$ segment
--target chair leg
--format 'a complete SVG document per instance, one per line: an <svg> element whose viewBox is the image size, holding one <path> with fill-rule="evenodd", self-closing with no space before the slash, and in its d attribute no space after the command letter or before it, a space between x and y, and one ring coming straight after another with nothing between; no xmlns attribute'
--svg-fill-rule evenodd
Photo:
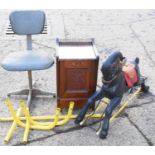
<svg viewBox="0 0 155 155"><path fill-rule="evenodd" d="M54 93L44 91L37 89L32 89L32 95L35 96L51 96L56 97L56 94Z"/></svg>
<svg viewBox="0 0 155 155"><path fill-rule="evenodd" d="M19 91L8 93L7 95L8 97L12 96L21 95L28 95L29 91L29 89L24 89Z"/></svg>

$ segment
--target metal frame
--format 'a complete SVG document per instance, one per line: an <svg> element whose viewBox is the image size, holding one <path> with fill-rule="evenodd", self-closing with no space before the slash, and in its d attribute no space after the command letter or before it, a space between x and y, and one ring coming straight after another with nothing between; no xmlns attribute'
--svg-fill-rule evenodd
<svg viewBox="0 0 155 155"><path fill-rule="evenodd" d="M26 144L28 140L29 133L31 129L36 130L51 130L55 127L58 126L62 126L66 124L71 120L69 119L74 119L78 116L72 114L74 106L74 102L70 102L70 104L67 115L60 115L61 108L56 108L55 115L53 116L31 116L29 110L29 109L21 99L20 103L20 107L16 113L9 99L8 98L5 102L12 116L13 117L8 117L0 118L0 122L8 122L12 121L13 122L4 140L5 143L8 143L13 135L14 132L17 126L17 125L25 129L23 139L23 143ZM102 109L108 104L110 100L105 98L105 99L98 107L95 111L95 113L87 114L85 117L85 118L81 124L82 125L86 120L94 118L100 118L101 120L104 118L104 114L102 113L97 113ZM128 106L129 102L133 100L140 92L141 91L141 87L139 87L134 94L131 94L126 102L115 112L113 114L110 120L110 123L114 121L123 110ZM99 134L101 130L101 126L96 133L97 134ZM54 120L51 122L38 122L40 121L44 121ZM19 116L23 113L26 116Z"/></svg>
<svg viewBox="0 0 155 155"><path fill-rule="evenodd" d="M17 96L15 95L19 96L17 95L27 95L28 97L27 102L27 106L29 107L32 101L32 97L35 96L51 96L56 97L56 93L54 93L43 91L38 89L34 89L33 87L32 80L32 71L27 71L28 73L28 79L29 87L28 89L24 89L19 91L8 93L8 97L13 95ZM27 47L27 51L32 52L32 37L31 35L27 35L26 42Z"/></svg>

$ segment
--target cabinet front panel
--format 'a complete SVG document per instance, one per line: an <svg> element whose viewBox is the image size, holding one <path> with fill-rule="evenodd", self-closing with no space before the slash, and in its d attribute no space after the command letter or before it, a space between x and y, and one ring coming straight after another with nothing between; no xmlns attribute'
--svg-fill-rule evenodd
<svg viewBox="0 0 155 155"><path fill-rule="evenodd" d="M78 92L79 91L83 91L81 92L87 93L88 87L89 87L88 82L87 80L89 75L88 70L87 68L65 68L65 80L66 78L65 85L66 93L71 93L69 92L73 93L74 91Z"/></svg>
<svg viewBox="0 0 155 155"><path fill-rule="evenodd" d="M77 61L73 60L75 61L60 61L60 96L63 97L88 97L91 92L92 92L92 88L96 88L96 76L94 73L94 75L92 74L95 67L95 63L91 63L93 62L89 60Z"/></svg>

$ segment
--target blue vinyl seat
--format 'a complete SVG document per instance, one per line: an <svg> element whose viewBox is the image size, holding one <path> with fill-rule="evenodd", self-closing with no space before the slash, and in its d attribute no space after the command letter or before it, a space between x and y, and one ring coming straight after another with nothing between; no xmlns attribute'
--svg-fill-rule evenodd
<svg viewBox="0 0 155 155"><path fill-rule="evenodd" d="M32 70L30 71L38 70L42 70L47 69L53 65L54 63L53 59L52 59L46 54L44 52L26 51L25 52L21 51L22 52L15 52L10 54L3 60L1 65L5 70L10 71L25 71Z"/></svg>

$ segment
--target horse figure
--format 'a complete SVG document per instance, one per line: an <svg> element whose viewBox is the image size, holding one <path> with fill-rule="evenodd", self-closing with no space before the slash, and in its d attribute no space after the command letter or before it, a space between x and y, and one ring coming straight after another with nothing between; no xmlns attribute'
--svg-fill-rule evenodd
<svg viewBox="0 0 155 155"><path fill-rule="evenodd" d="M141 86L141 91L145 93L148 92L149 87L145 85L145 79L140 75L139 64L139 60L138 56L133 62L124 67L123 62L125 62L125 57L123 57L122 53L118 51L116 51L111 54L103 63L101 69L102 75L103 73L102 82L103 84L100 90L95 92L88 100L87 102L82 109L75 120L75 124L78 124L83 120L88 109L95 101L100 100L105 97L110 99L110 101L105 110L105 116L103 119L103 123L101 131L99 135L101 139L105 139L108 135L109 123L110 118L113 111L120 103L122 99L124 93L128 91L131 88L135 86Z"/></svg>

